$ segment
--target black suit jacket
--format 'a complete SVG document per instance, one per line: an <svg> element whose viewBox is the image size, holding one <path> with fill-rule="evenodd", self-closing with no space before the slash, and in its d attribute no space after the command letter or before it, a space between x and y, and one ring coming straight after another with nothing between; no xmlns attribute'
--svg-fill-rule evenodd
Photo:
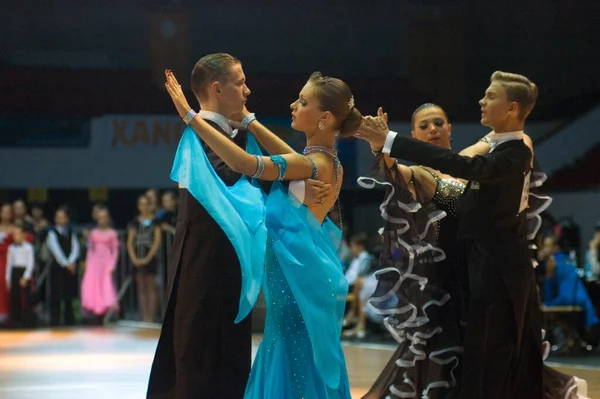
<svg viewBox="0 0 600 399"><path fill-rule="evenodd" d="M202 140L200 140L209 161L220 178L224 181L226 185L230 186L236 183L242 175L234 171ZM245 132L239 132L232 140L241 148L245 149L247 141L247 137ZM215 122L205 119L206 122L220 132L228 137L228 133L224 132L222 128Z"/></svg>
<svg viewBox="0 0 600 399"><path fill-rule="evenodd" d="M242 280L238 256L227 235L202 205L186 189L180 189L178 218L169 263L166 299L167 303L162 330L150 376L147 398L154 399L207 397L205 398L242 398L251 367L251 318L248 317L238 324L233 324L238 311ZM232 170L201 140L202 145L213 168L226 185L230 186L236 183L242 175ZM240 133L232 140L243 149L246 143L246 133ZM227 135L216 123L206 120L215 129Z"/></svg>
<svg viewBox="0 0 600 399"><path fill-rule="evenodd" d="M521 239L525 237L525 212L518 212L523 198L525 185L531 166L532 153L522 140L512 140L499 145L494 151L483 156L468 157L462 156L452 151L410 138L398 135L393 144L390 156L414 162L437 169L454 177L468 180L469 182L461 203L461 214L457 236L462 239L480 239L490 237L501 237L510 236Z"/></svg>

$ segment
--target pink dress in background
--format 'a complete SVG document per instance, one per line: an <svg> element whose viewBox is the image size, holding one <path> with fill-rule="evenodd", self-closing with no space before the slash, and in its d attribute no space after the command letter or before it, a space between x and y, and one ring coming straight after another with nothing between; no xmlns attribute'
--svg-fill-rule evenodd
<svg viewBox="0 0 600 399"><path fill-rule="evenodd" d="M82 300L82 307L86 310L96 315L102 315L112 308L118 309L117 298L113 280L112 270L116 267L119 251L119 241L115 229L108 229L104 230L96 228L91 231L89 238L89 244L86 259L86 267L82 282L81 292Z"/></svg>

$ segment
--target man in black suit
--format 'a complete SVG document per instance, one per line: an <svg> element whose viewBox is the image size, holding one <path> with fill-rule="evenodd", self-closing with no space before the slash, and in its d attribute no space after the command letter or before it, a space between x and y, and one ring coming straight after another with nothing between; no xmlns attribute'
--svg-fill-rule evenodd
<svg viewBox="0 0 600 399"><path fill-rule="evenodd" d="M526 118L534 107L538 94L536 85L524 76L497 71L492 75L490 84L481 103L481 124L493 128L494 134L483 139L491 144L491 151L484 156L465 157L449 150L390 132L383 118L367 118L357 135L391 156L425 165L455 177L470 180L462 200L458 236L467 244L470 291L469 314L464 346L465 351L460 398L469 399L542 398L542 365L540 311L537 301L534 271L529 253L525 230L529 175L532 163L532 152L523 141L523 129Z"/></svg>
<svg viewBox="0 0 600 399"><path fill-rule="evenodd" d="M251 366L251 318L247 317L239 323L234 323L239 307L242 278L237 253L223 230L207 211L186 189L180 186L179 209L171 257L169 263L166 298L167 304L162 329L151 372L147 395L148 399L222 399L239 399L243 397ZM220 53L205 56L196 63L191 78L192 89L200 104L199 116L244 149L247 136L231 127L228 116L241 111L250 93L240 61L231 55ZM210 164L227 187L233 185L243 176L228 167L205 143L201 142ZM310 180L306 186L304 203L319 202L321 196L331 192L331 186Z"/></svg>

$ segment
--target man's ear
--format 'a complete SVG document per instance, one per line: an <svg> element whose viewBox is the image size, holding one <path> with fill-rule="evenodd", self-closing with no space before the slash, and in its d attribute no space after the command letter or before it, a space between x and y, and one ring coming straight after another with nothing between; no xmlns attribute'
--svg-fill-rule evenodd
<svg viewBox="0 0 600 399"><path fill-rule="evenodd" d="M210 91L216 94L220 94L221 92L220 83L217 81L216 81L212 83L210 87Z"/></svg>

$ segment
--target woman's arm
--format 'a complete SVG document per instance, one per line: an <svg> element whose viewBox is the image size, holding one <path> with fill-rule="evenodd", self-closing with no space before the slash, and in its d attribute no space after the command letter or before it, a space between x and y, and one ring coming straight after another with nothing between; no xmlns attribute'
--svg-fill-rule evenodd
<svg viewBox="0 0 600 399"><path fill-rule="evenodd" d="M139 262L139 260L135 252L134 243L135 238L136 234L136 230L133 228L129 228L127 239L127 248L128 254L132 262L135 266L138 266Z"/></svg>
<svg viewBox="0 0 600 399"><path fill-rule="evenodd" d="M478 155L484 155L489 153L491 148L488 142L482 141L481 140L476 143L464 149L460 153L460 155L472 157ZM524 134L523 137L524 144L531 150L532 154L534 154L533 143L530 137L526 134ZM490 136L494 132L490 132L485 137Z"/></svg>
<svg viewBox="0 0 600 399"><path fill-rule="evenodd" d="M489 144L486 142L482 141L478 141L478 142L462 150L459 154L463 156L473 157L477 155L484 155L489 153L491 148Z"/></svg>
<svg viewBox="0 0 600 399"><path fill-rule="evenodd" d="M111 234L110 247L110 265L109 269L111 273L113 272L116 267L118 260L119 254L120 242L118 237L118 233L113 229Z"/></svg>
<svg viewBox="0 0 600 399"><path fill-rule="evenodd" d="M532 139L526 134L524 134L523 137L524 144L531 150L532 154L533 155L534 155L534 151Z"/></svg>
<svg viewBox="0 0 600 399"><path fill-rule="evenodd" d="M170 223L163 222L161 225L161 229L166 232L167 232L172 235L176 234L175 233L175 227L169 224Z"/></svg>
<svg viewBox="0 0 600 399"><path fill-rule="evenodd" d="M142 259L142 263L145 264L149 263L156 255L161 243L161 230L159 226L155 224L154 233L154 239L151 247L147 255Z"/></svg>
<svg viewBox="0 0 600 399"><path fill-rule="evenodd" d="M292 154L297 152L283 140L263 125L261 124L256 124L252 123L252 127L251 132L255 137L261 146L270 154ZM230 116L232 124L239 129L244 129L240 122L250 114L244 106L244 110L240 113Z"/></svg>
<svg viewBox="0 0 600 399"><path fill-rule="evenodd" d="M249 176L253 176L266 180L303 180L311 177L313 173L313 165L306 156L294 153L281 156L264 157L251 155L239 147L233 142L215 129L196 114L189 123L202 140L234 171ZM167 81L165 85L181 118L185 118L191 109L179 85L172 72L166 71ZM251 130L260 129L262 125L255 120L248 125ZM280 170L283 172L281 177Z"/></svg>

